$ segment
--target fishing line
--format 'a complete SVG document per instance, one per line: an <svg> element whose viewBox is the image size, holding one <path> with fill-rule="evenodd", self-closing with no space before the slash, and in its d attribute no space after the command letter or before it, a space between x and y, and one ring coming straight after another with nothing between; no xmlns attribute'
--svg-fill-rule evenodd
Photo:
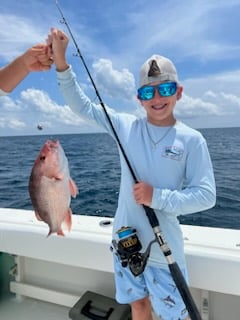
<svg viewBox="0 0 240 320"><path fill-rule="evenodd" d="M147 206L142 205L144 209L150 223L153 229L154 234L158 243L159 243L161 250L165 257L167 261L170 272L189 313L191 320L202 320L200 314L192 297L189 289L185 279L177 263L174 258L170 249L164 238L163 234L160 228L159 222L155 213L153 209ZM110 117L108 113L94 81L88 68L86 64L83 56L73 35L69 25L65 18L57 0L55 0L56 6L61 16L63 22L66 26L76 48L77 52L76 56L79 56L89 77L96 94L96 95L108 121L118 145L120 149L128 167L135 183L139 182L134 172L127 156L116 131L114 127Z"/></svg>

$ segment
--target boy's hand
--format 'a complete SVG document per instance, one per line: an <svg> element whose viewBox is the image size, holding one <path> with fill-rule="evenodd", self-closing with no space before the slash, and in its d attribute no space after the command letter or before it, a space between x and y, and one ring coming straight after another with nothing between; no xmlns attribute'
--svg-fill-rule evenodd
<svg viewBox="0 0 240 320"><path fill-rule="evenodd" d="M66 57L65 56L67 47L69 40L67 36L64 32L60 30L55 28L51 28L51 30L49 34L47 39L47 43L49 50L49 55L53 57L54 62L58 71L62 71L67 70L69 66L66 61Z"/></svg>
<svg viewBox="0 0 240 320"><path fill-rule="evenodd" d="M139 204L145 205L150 207L152 201L153 191L153 187L150 185L146 183L142 182L137 182L139 183L134 184L133 189L133 193L136 203Z"/></svg>

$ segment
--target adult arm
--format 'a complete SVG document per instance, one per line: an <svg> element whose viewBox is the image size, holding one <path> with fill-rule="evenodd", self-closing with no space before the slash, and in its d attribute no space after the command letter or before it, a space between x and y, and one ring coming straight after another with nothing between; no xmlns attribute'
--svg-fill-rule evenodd
<svg viewBox="0 0 240 320"><path fill-rule="evenodd" d="M39 44L34 46L29 49L24 53L8 64L0 69L0 88L3 92L8 93L12 91L31 71L42 71L50 69L52 63L53 63L52 59L48 56L48 46L44 44Z"/></svg>

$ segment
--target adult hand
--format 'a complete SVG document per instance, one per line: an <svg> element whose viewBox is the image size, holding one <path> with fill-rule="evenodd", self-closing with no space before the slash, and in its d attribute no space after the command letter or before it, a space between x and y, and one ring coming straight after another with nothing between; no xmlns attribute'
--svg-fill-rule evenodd
<svg viewBox="0 0 240 320"><path fill-rule="evenodd" d="M37 44L29 49L22 55L20 57L24 66L28 72L33 71L41 71L48 70L50 69L52 64L53 64L53 60L50 56L48 50L49 50L47 44Z"/></svg>

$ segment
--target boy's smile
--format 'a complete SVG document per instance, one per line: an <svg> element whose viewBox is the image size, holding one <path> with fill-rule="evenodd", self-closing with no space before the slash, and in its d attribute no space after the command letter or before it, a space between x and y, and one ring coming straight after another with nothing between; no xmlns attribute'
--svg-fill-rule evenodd
<svg viewBox="0 0 240 320"><path fill-rule="evenodd" d="M153 104L152 108L155 110L160 110L166 107L167 105L168 104L164 104L162 105L154 106Z"/></svg>

